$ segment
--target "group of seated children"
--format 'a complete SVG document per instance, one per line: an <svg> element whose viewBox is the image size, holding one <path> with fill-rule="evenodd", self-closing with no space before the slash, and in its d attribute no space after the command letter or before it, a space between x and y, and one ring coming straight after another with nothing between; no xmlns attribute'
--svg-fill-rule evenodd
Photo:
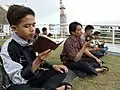
<svg viewBox="0 0 120 90"><path fill-rule="evenodd" d="M99 58L100 58L106 55L108 50L108 48L109 47L105 46L105 41L100 40L100 34L102 34L98 31L95 31L93 34L93 39L90 45L90 47L89 51L94 55Z"/></svg>
<svg viewBox="0 0 120 90"><path fill-rule="evenodd" d="M80 38L83 33L82 32L82 28L83 28L82 24L81 24L77 22L72 22L69 26L69 31L70 35L65 42L63 48L63 50L60 56L61 60L63 63L63 65L54 65L49 63L44 59L49 56L51 52L51 50L49 49L41 53L36 56L32 42L35 37L35 25L36 24L35 19L35 14L33 10L31 8L19 5L13 5L9 7L7 14L7 19L10 25L10 26L14 32L11 36L3 45L1 49L0 56L3 62L3 65L6 72L9 77L10 82L10 86L6 89L9 90L71 90L73 86L68 83L70 82L63 82L66 77L68 72L68 68L74 71L78 76L83 77L90 75L98 75L98 72L103 72L106 68L101 65L101 60L98 58L87 49L90 45L91 41L87 41L83 40ZM88 56L89 57L83 57L84 54ZM38 34L39 32L40 31L36 31Z"/></svg>
<svg viewBox="0 0 120 90"><path fill-rule="evenodd" d="M88 48L90 47L91 41L92 40L85 41L88 35L91 36L92 36L92 30L94 29L93 26L89 25L85 27L84 40L83 38L81 39L82 34L83 36L83 30L82 32L83 27L82 24L81 24L77 22L72 22L69 26L69 31L70 35L66 40L63 47L63 50L60 56L61 60L65 66L66 66L75 72L78 76L83 77L90 75L98 75L98 72L102 72L106 70L108 70L108 68L104 66L101 66L102 61L97 57L90 52Z"/></svg>
<svg viewBox="0 0 120 90"><path fill-rule="evenodd" d="M91 25L87 25L85 28L85 33L84 34L85 38L87 38L91 40L90 47L88 49L90 52L98 58L100 58L107 54L108 48L109 47L105 46L105 41L101 40L100 37L101 33L99 31L95 31L94 30L94 27ZM93 30L94 32L94 33L93 34Z"/></svg>

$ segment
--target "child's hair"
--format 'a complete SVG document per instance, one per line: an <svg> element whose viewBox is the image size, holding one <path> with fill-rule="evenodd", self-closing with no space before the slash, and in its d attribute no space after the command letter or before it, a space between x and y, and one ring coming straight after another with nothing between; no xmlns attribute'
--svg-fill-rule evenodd
<svg viewBox="0 0 120 90"><path fill-rule="evenodd" d="M75 32L77 26L80 25L82 28L82 24L78 22L73 22L69 24L69 32L72 36L72 32Z"/></svg>
<svg viewBox="0 0 120 90"><path fill-rule="evenodd" d="M97 35L102 34L98 31L96 31L93 33L93 35Z"/></svg>
<svg viewBox="0 0 120 90"><path fill-rule="evenodd" d="M44 27L42 28L42 32L47 31L47 29L48 28Z"/></svg>
<svg viewBox="0 0 120 90"><path fill-rule="evenodd" d="M91 25L87 25L85 28L85 32L89 31L90 30L95 28Z"/></svg>
<svg viewBox="0 0 120 90"><path fill-rule="evenodd" d="M37 34L41 33L40 32L39 28L36 28L35 33Z"/></svg>
<svg viewBox="0 0 120 90"><path fill-rule="evenodd" d="M25 17L27 15L31 15L35 16L35 14L33 10L31 8L20 5L11 5L8 10L7 15L7 19L11 27L13 25L18 25L19 24L21 19Z"/></svg>

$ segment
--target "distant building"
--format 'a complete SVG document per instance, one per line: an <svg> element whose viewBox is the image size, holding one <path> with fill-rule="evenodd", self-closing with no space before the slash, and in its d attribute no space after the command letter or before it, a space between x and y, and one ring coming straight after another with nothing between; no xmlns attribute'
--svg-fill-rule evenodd
<svg viewBox="0 0 120 90"><path fill-rule="evenodd" d="M6 18L6 13L8 9L9 6L7 5L0 5L0 24L8 24L8 22Z"/></svg>
<svg viewBox="0 0 120 90"><path fill-rule="evenodd" d="M65 8L62 2L62 0L60 0L60 33L62 38L63 38L67 37L65 36L68 35L68 31L67 28L68 30L67 25L67 18L65 12L64 13Z"/></svg>
<svg viewBox="0 0 120 90"><path fill-rule="evenodd" d="M0 5L0 36L7 36L5 35L10 34L10 28L8 22L6 18L6 14L9 7L8 5Z"/></svg>
<svg viewBox="0 0 120 90"><path fill-rule="evenodd" d="M12 32L6 17L6 14L10 5L6 5L2 4L0 6L0 37L6 35L10 35ZM23 5L27 3L22 4L24 3L18 3L18 5ZM11 3L11 5L12 5L12 4Z"/></svg>

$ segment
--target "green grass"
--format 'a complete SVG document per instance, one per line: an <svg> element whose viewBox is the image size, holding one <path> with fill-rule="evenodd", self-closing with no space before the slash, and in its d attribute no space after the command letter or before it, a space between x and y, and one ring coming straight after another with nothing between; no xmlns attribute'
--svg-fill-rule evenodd
<svg viewBox="0 0 120 90"><path fill-rule="evenodd" d="M8 38L3 39L0 38L0 47L7 39Z"/></svg>
<svg viewBox="0 0 120 90"><path fill-rule="evenodd" d="M103 74L99 74L98 76L83 78L78 78L78 77L71 82L74 87L74 90L120 90L120 56L115 56L108 54L108 55L101 59L105 61L105 64L104 65L108 66L110 70L109 72ZM61 47L57 48L47 59L48 61L59 64L60 63L59 54L61 53L62 49Z"/></svg>

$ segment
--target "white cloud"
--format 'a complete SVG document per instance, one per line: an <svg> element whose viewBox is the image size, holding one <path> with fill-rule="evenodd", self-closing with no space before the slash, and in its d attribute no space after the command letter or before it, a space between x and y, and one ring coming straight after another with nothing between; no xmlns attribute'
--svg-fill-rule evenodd
<svg viewBox="0 0 120 90"><path fill-rule="evenodd" d="M59 2L58 1L60 0L28 0L27 5L27 6L31 6L29 7L33 8L36 13L36 20L38 24L43 23L41 24L46 23L44 24L51 23L58 23L59 21Z"/></svg>
<svg viewBox="0 0 120 90"><path fill-rule="evenodd" d="M66 8L67 6L67 10L68 22L74 21L74 20L82 22L80 23L89 24L97 24L102 23L100 24L109 23L107 24L111 23L115 24L116 23L120 23L120 18L119 20L120 13L119 8L120 10L119 0L66 0L65 3Z"/></svg>

